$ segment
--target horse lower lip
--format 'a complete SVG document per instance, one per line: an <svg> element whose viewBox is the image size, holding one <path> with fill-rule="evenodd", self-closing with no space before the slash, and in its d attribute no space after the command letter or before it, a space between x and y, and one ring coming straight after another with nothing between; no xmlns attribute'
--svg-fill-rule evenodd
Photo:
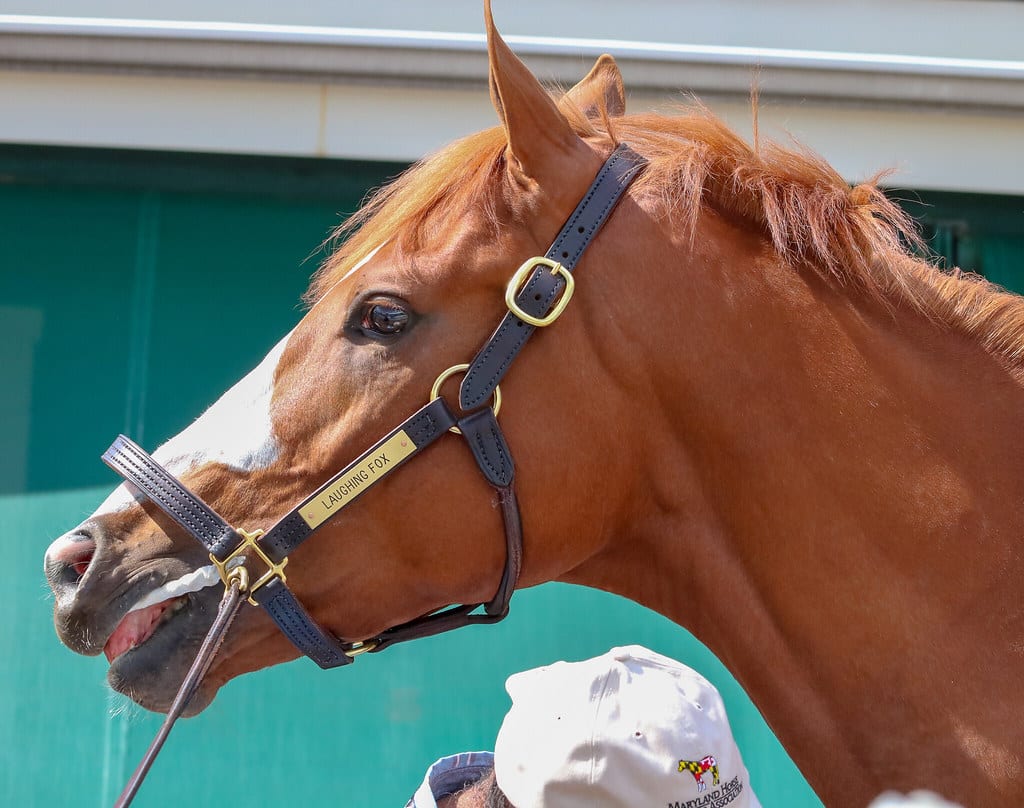
<svg viewBox="0 0 1024 808"><path fill-rule="evenodd" d="M175 606L185 601L185 596L179 596L142 609L130 612L124 616L106 642L103 649L108 662L113 662L120 655L139 646L149 639L164 619L165 614Z"/></svg>

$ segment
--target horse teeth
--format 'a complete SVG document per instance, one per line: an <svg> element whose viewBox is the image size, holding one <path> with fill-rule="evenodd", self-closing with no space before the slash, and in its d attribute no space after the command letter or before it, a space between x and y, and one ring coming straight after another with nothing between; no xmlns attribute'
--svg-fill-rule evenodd
<svg viewBox="0 0 1024 808"><path fill-rule="evenodd" d="M220 578L215 566L211 564L197 569L163 585L145 595L129 609L129 613L169 600L182 597L217 584ZM244 563L246 557L238 557L230 561L227 568L232 569Z"/></svg>

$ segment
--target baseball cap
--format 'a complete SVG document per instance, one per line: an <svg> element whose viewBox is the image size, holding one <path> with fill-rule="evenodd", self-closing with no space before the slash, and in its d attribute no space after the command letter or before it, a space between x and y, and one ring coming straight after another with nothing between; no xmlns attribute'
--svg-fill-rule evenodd
<svg viewBox="0 0 1024 808"><path fill-rule="evenodd" d="M614 806L696 808L761 808L729 726L722 699L714 686L693 669L642 646L615 647L603 655L580 662L561 662L512 675L505 684L513 703L499 731L495 747L495 772L498 786L517 808L610 808Z"/></svg>

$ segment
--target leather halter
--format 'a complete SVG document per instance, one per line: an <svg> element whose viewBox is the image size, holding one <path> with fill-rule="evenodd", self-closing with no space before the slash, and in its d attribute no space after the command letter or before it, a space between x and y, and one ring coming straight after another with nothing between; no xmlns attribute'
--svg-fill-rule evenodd
<svg viewBox="0 0 1024 808"><path fill-rule="evenodd" d="M449 373L467 370L460 389L461 418L454 413L443 398L437 396L349 464L265 532L235 529L131 440L120 434L102 459L208 549L226 587L247 592L250 602L263 607L295 646L324 669L347 664L359 653L381 650L397 642L432 635L469 624L497 622L506 616L522 563L522 527L513 483L514 469L511 454L491 406L480 409L493 395L497 404L498 384L516 355L535 330L553 323L568 303L574 287L572 270L623 194L647 162L624 144L615 149L543 258L530 258L511 279L505 298L509 311L470 365L452 367L435 382L435 392ZM498 494L505 526L506 558L501 580L494 597L487 603L452 606L386 630L372 639L345 643L316 623L287 586L285 568L290 553L333 515L450 430L460 430L482 473ZM256 557L267 569L255 581L248 567Z"/></svg>

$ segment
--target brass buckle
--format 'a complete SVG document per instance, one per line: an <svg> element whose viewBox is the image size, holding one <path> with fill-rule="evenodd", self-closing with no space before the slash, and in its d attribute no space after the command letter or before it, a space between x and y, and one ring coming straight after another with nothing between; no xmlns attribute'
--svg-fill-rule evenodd
<svg viewBox="0 0 1024 808"><path fill-rule="evenodd" d="M521 320L536 327L545 327L551 325L562 314L573 294L575 282L571 273L559 263L545 257L533 257L524 262L512 277L507 286L505 294L505 303L509 310ZM544 317L538 318L526 312L517 304L515 299L525 281L537 266L544 266L550 269L552 275L561 275L565 282L566 286L561 296L549 313Z"/></svg>
<svg viewBox="0 0 1024 808"><path fill-rule="evenodd" d="M238 581L240 592L248 592L248 600L253 606L258 605L251 595L274 578L278 578L285 584L287 580L283 570L288 562L287 556L279 563L275 563L258 544L258 540L265 534L261 528L251 532L241 529L235 531L244 539L222 562L210 553L210 558L216 568L221 579L227 588L233 580ZM249 583L249 573L244 565L234 567L229 570L228 565L235 558L244 553L249 548L267 567L266 572L253 583Z"/></svg>
<svg viewBox="0 0 1024 808"><path fill-rule="evenodd" d="M457 373L469 370L470 364L457 364L442 372L437 378L433 384L431 389L429 401L433 401L439 397L441 388L444 382L451 376ZM492 407L494 415L497 416L500 410L502 398L499 386L496 385L493 396L493 403ZM458 434L462 434L458 427L449 427L449 431Z"/></svg>
<svg viewBox="0 0 1024 808"><path fill-rule="evenodd" d="M365 653L371 652L376 649L379 643L374 640L369 640L365 641L352 643L351 647L343 652L350 658L355 658L355 657Z"/></svg>

